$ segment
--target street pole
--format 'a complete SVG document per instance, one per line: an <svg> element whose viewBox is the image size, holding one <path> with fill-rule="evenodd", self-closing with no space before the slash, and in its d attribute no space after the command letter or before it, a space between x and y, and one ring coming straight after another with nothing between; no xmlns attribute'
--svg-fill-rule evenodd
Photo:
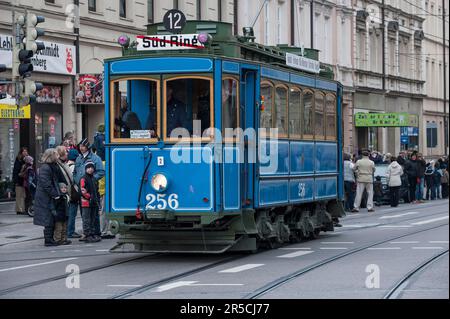
<svg viewBox="0 0 450 319"><path fill-rule="evenodd" d="M382 6L381 10L382 20L382 24L381 29L382 27L382 86L383 94L385 95L385 78L386 74L385 61L385 0L382 0ZM386 99L386 98L384 95L384 99Z"/></svg>
<svg viewBox="0 0 450 319"><path fill-rule="evenodd" d="M448 131L447 108L447 90L446 67L446 21L445 16L446 18L445 11L445 0L442 0L442 10L443 32L443 71L444 69L443 76L443 82L444 104L444 153L446 157L448 154Z"/></svg>
<svg viewBox="0 0 450 319"><path fill-rule="evenodd" d="M313 23L314 15L314 0L311 0L310 5L310 35L311 49L314 49L314 21Z"/></svg>

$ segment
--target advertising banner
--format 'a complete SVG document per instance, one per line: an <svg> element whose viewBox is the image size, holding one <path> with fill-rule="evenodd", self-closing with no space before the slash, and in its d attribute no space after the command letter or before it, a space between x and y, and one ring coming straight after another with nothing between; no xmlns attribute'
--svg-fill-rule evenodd
<svg viewBox="0 0 450 319"><path fill-rule="evenodd" d="M418 116L405 113L355 113L355 126L358 127L403 127L414 126L418 127Z"/></svg>
<svg viewBox="0 0 450 319"><path fill-rule="evenodd" d="M40 72L64 74L67 75L76 75L74 58L75 60L75 46L46 41L42 41L46 47L42 50L37 52L36 53L31 60L33 65L34 71ZM13 37L10 35L0 34L0 60L2 64L6 64L7 68L11 68L12 64Z"/></svg>
<svg viewBox="0 0 450 319"><path fill-rule="evenodd" d="M75 104L103 104L103 74L80 74L77 81L76 87L76 91Z"/></svg>

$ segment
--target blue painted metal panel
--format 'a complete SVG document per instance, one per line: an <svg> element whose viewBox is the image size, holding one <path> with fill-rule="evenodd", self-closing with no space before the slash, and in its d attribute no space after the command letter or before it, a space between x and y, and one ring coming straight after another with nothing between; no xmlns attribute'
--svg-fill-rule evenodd
<svg viewBox="0 0 450 319"><path fill-rule="evenodd" d="M171 58L148 58L124 60L115 61L111 62L110 70L112 75L131 74L160 73L171 73L194 72L209 72L213 70L213 63L212 59L200 58L193 58L173 57Z"/></svg>
<svg viewBox="0 0 450 319"><path fill-rule="evenodd" d="M138 80L136 81L128 81L130 88L128 96L130 100L128 105L131 106L131 110L136 113L141 124L142 129L146 128L148 117L149 119L150 109L149 105L150 97L150 81L142 81ZM155 115L151 115L154 117Z"/></svg>
<svg viewBox="0 0 450 319"><path fill-rule="evenodd" d="M285 175L289 173L289 141L265 140L260 140L260 175Z"/></svg>
<svg viewBox="0 0 450 319"><path fill-rule="evenodd" d="M240 209L240 183L241 183L240 179L239 148L235 147L223 147L223 177L222 175L223 182L223 202L224 210L228 211L232 210L236 210Z"/></svg>
<svg viewBox="0 0 450 319"><path fill-rule="evenodd" d="M221 92L222 78L222 61L217 58L214 62L214 119L214 126L220 133L222 129L221 107L222 91ZM214 183L215 191L215 211L222 211L222 202L221 186L223 182L222 179L222 174L223 166L219 163L214 163L215 171L214 169L215 179L214 177L215 185Z"/></svg>
<svg viewBox="0 0 450 319"><path fill-rule="evenodd" d="M337 83L327 81L323 80L316 79L316 88L321 89L327 90L335 92L337 91Z"/></svg>
<svg viewBox="0 0 450 319"><path fill-rule="evenodd" d="M344 188L343 165L343 131L342 122L343 124L342 117L342 103L343 89L341 85L340 85L337 92L337 113L338 141L338 166L339 170L338 187L338 195L339 199L344 200Z"/></svg>
<svg viewBox="0 0 450 319"><path fill-rule="evenodd" d="M290 82L304 86L313 87L315 86L315 79L310 77L295 75L297 74L290 74Z"/></svg>
<svg viewBox="0 0 450 319"><path fill-rule="evenodd" d="M227 61L223 61L222 64L222 71L228 73L239 74L240 69L239 68L239 63Z"/></svg>
<svg viewBox="0 0 450 319"><path fill-rule="evenodd" d="M264 67L262 67L261 70L261 76L274 79L288 82L289 80L289 73Z"/></svg>
<svg viewBox="0 0 450 319"><path fill-rule="evenodd" d="M288 204L288 180L261 180L259 186L259 202L261 206L265 206L277 204Z"/></svg>
<svg viewBox="0 0 450 319"><path fill-rule="evenodd" d="M337 163L338 161L337 156L337 152L338 152L336 143L328 143L316 142L315 152L316 156L316 168L315 166L316 173L328 173L337 171Z"/></svg>
<svg viewBox="0 0 450 319"><path fill-rule="evenodd" d="M150 204L155 208L160 204L164 204L162 199L150 203L152 196L164 198L168 204L170 198L174 198L174 194L178 201L178 207L166 205L168 210L179 212L208 212L214 210L214 173L212 161L204 162L201 158L212 159L212 150L207 147L174 147L170 149L160 149L154 148L150 149L153 155L152 163L150 164L148 181L143 184L141 207L151 210ZM123 147L113 149L111 155L111 163L112 167L111 180L112 212L133 212L137 201L140 182L145 165L148 159L148 152L143 151L145 147ZM161 192L156 192L150 185L151 178L156 173L163 173L168 180L168 188ZM163 157L164 165L158 165L158 157Z"/></svg>
<svg viewBox="0 0 450 319"><path fill-rule="evenodd" d="M301 202L312 201L314 197L314 178L305 178L303 179L291 179L289 182L289 201L292 203Z"/></svg>
<svg viewBox="0 0 450 319"><path fill-rule="evenodd" d="M323 198L336 197L337 193L337 178L335 177L323 177L319 178L315 178L315 198L318 199Z"/></svg>
<svg viewBox="0 0 450 319"><path fill-rule="evenodd" d="M290 141L290 159L291 167L290 174L313 174L315 169L314 162L312 154L314 154L314 142L302 142Z"/></svg>
<svg viewBox="0 0 450 319"><path fill-rule="evenodd" d="M104 85L103 83L104 91L104 102L105 113L104 111L105 117L105 145L106 143L105 150L105 173L106 171L105 178L105 211L109 212L111 208L110 205L110 172L110 148L108 145L110 142L110 118L109 107L110 103L109 80L110 80L109 73L109 64L107 61L104 65Z"/></svg>

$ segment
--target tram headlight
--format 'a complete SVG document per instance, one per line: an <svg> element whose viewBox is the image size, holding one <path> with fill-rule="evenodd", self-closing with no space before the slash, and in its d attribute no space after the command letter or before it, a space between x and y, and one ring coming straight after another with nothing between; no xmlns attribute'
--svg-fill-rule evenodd
<svg viewBox="0 0 450 319"><path fill-rule="evenodd" d="M155 191L160 192L161 192L167 189L168 183L167 177L160 173L158 173L154 175L151 180L151 185L154 189Z"/></svg>

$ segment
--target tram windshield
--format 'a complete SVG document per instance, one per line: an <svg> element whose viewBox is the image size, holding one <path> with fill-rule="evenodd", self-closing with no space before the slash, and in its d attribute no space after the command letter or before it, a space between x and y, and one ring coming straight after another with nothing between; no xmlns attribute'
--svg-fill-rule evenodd
<svg viewBox="0 0 450 319"><path fill-rule="evenodd" d="M170 79L165 82L165 108L164 112L165 122L165 135L167 138L176 139L180 137L207 138L212 137L212 131L211 127L212 119L212 112L211 108L212 102L212 82L210 79L197 77L179 77L174 79Z"/></svg>
<svg viewBox="0 0 450 319"><path fill-rule="evenodd" d="M141 79L125 79L121 80L113 81L112 92L113 96L114 132L114 138L147 139L158 138L158 89L159 85L157 80Z"/></svg>

